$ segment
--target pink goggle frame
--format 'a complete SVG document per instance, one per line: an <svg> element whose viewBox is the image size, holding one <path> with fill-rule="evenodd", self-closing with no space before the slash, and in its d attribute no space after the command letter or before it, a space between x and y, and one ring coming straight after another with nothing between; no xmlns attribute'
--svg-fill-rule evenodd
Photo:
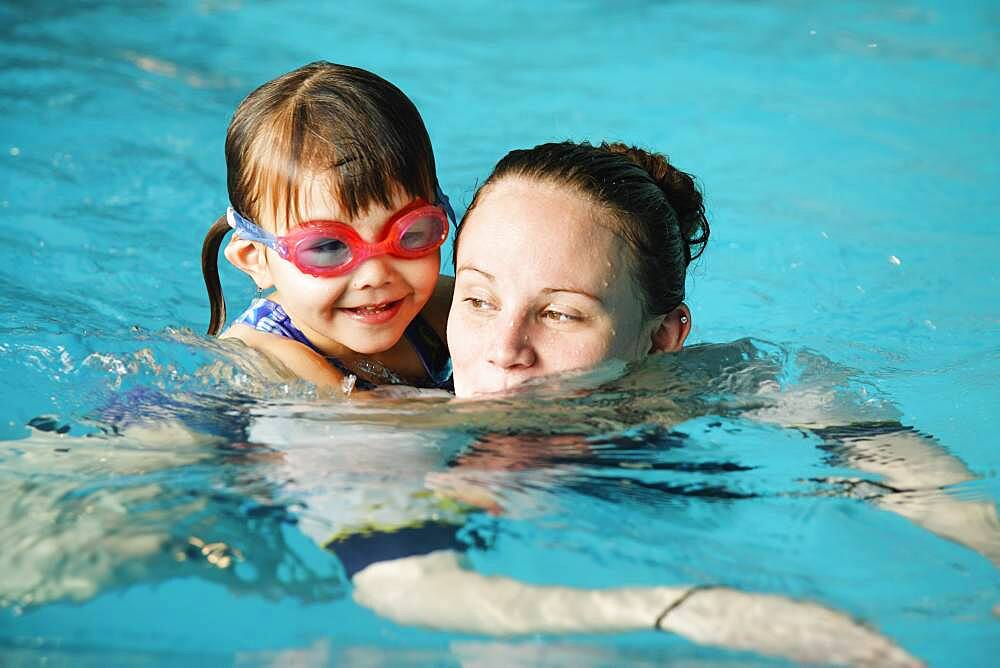
<svg viewBox="0 0 1000 668"><path fill-rule="evenodd" d="M372 243L364 241L350 225L337 221L315 220L304 222L285 235L275 236L243 216L230 206L227 211L227 221L241 239L263 243L306 274L319 277L331 277L347 274L368 259L386 254L405 259L414 259L426 256L440 248L448 236L448 216L443 208L418 199L394 215L388 222L382 240Z"/></svg>

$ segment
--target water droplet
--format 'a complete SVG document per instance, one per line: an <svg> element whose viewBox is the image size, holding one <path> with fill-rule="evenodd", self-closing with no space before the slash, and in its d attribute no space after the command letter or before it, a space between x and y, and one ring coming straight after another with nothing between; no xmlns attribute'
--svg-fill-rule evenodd
<svg viewBox="0 0 1000 668"><path fill-rule="evenodd" d="M932 330L936 330L937 328L935 324L929 319L925 319L924 323L928 328Z"/></svg>
<svg viewBox="0 0 1000 668"><path fill-rule="evenodd" d="M898 257L894 255L890 255L888 259L890 263L896 266L900 266L901 265L901 261Z"/></svg>
<svg viewBox="0 0 1000 668"><path fill-rule="evenodd" d="M829 235L824 231L821 231L821 237L825 239L829 239Z"/></svg>
<svg viewBox="0 0 1000 668"><path fill-rule="evenodd" d="M810 36L815 36L817 33L817 31L813 29L808 31Z"/></svg>
<svg viewBox="0 0 1000 668"><path fill-rule="evenodd" d="M877 48L879 44L875 43L870 43L866 45L869 48Z"/></svg>
<svg viewBox="0 0 1000 668"><path fill-rule="evenodd" d="M20 148L16 146L12 146L9 150L10 155L15 157L19 155L20 153Z"/></svg>

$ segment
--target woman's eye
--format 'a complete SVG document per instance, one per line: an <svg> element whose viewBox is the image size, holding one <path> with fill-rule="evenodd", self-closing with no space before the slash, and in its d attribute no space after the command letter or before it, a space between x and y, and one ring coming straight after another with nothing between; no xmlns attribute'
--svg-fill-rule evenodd
<svg viewBox="0 0 1000 668"><path fill-rule="evenodd" d="M492 310L492 305L487 300L474 297L466 297L463 301L468 304L474 310L481 311Z"/></svg>
<svg viewBox="0 0 1000 668"><path fill-rule="evenodd" d="M546 319L561 323L574 322L580 320L581 317L550 309L543 312L543 317Z"/></svg>

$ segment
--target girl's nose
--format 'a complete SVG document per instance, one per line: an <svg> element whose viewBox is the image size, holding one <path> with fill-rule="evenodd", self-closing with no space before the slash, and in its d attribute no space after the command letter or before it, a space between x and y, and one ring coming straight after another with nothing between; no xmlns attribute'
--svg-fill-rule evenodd
<svg viewBox="0 0 1000 668"><path fill-rule="evenodd" d="M351 274L351 287L356 290L375 289L385 286L391 282L394 272L390 264L391 260L387 255L381 255L367 259L357 266Z"/></svg>
<svg viewBox="0 0 1000 668"><path fill-rule="evenodd" d="M497 321L498 328L493 341L487 351L487 363L502 369L526 369L536 365L537 357L532 341L529 324L524 316Z"/></svg>

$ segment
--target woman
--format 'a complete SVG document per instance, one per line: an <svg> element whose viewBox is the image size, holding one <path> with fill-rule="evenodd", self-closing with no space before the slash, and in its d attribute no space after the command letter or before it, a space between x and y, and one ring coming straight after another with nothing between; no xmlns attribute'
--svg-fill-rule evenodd
<svg viewBox="0 0 1000 668"><path fill-rule="evenodd" d="M458 397L503 391L554 373L588 369L613 359L636 363L652 353L679 351L691 328L691 310L683 303L687 266L704 251L710 233L702 198L691 176L670 164L665 156L618 143L595 146L564 141L510 152L480 188L466 214L455 241L456 287L447 329ZM880 475L872 501L941 536L967 545L1000 566L1000 526L995 507L989 502L960 501L940 488L975 478L965 466L930 439L895 421L848 424L840 416L824 415L825 409L784 392L771 407L751 414L761 420L808 429L837 449L845 465Z"/></svg>
<svg viewBox="0 0 1000 668"><path fill-rule="evenodd" d="M502 391L531 379L573 369L586 369L611 358L637 362L652 352L677 351L683 344L691 328L691 312L683 302L687 266L702 253L710 235L702 198L691 176L671 166L665 157L621 144L588 145L566 142L510 152L476 193L455 241L456 288L447 328L458 397Z"/></svg>
<svg viewBox="0 0 1000 668"><path fill-rule="evenodd" d="M456 288L447 328L457 394L462 397L506 392L537 379L572 370L586 370L610 360L637 362L652 353L680 350L691 328L691 312L684 302L685 275L689 263L701 254L710 234L702 199L692 177L669 164L665 157L621 144L588 145L566 142L510 152L478 191L459 229L455 245ZM363 565L353 575L355 600L401 623L468 632L499 634L606 631L651 628L671 631L700 642L782 656L794 660L859 664L912 665L914 660L885 638L826 607L777 596L747 593L724 587L657 587L598 590L532 586L508 578L487 577L466 568L447 540L435 548L427 542L404 556ZM475 485L475 469L544 466L546 439L528 444L521 438L491 438L453 462L452 475L432 475L427 480L434 488L495 512L501 511L486 488ZM574 443L552 444L562 457Z"/></svg>
<svg viewBox="0 0 1000 668"><path fill-rule="evenodd" d="M702 198L691 176L669 164L665 157L621 144L588 145L565 142L514 151L501 160L474 197L455 239L456 287L447 329L458 397L503 393L567 371L586 370L613 360L637 363L653 353L679 351L690 331L692 315L683 298L687 266L702 253L710 233ZM356 598L386 616L411 623L479 632L577 631L639 627L656 611L654 626L706 643L745 648L804 661L886 664L913 660L875 635L863 635L841 615L817 605L723 588L655 588L588 591L554 587L531 587L505 578L488 578L463 568L453 552L443 551L374 564L355 575ZM998 522L993 503L953 497L944 487L974 478L965 466L930 439L894 421L847 424L807 394L780 392L767 397L768 408L745 412L747 416L811 431L847 466L878 475L878 480L828 480L941 536L966 545L1000 565ZM554 463L587 443L565 443L566 435L533 440L521 434L487 438L452 462L450 474L433 476L433 486L498 513L489 485L477 484L477 471L546 467L547 445ZM775 636L769 630L785 624L791 633Z"/></svg>

